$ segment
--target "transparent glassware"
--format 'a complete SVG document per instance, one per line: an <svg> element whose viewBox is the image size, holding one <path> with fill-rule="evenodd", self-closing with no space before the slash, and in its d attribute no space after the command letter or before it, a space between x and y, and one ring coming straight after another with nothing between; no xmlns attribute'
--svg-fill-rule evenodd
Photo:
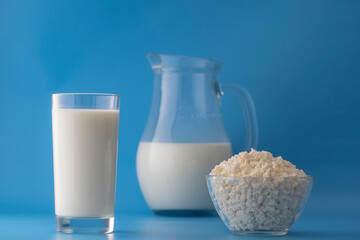
<svg viewBox="0 0 360 240"><path fill-rule="evenodd" d="M183 215L187 216L209 214L214 213L214 207L208 194L204 178L214 166L232 155L232 148L223 123L221 108L221 97L224 92L230 92L237 95L243 108L247 133L245 147L245 151L257 146L258 138L258 129L254 105L250 95L246 89L237 84L231 83L219 83L217 79L222 66L222 62L202 58L151 53L147 57L151 65L154 75L153 94L150 111L147 123L138 147L137 156L137 174L141 189L147 203L151 210L160 215Z"/></svg>
<svg viewBox="0 0 360 240"><path fill-rule="evenodd" d="M227 176L220 176L208 175L206 178L209 192L215 207L222 220L231 232L238 235L271 236L278 236L285 235L295 223L304 209L312 189L313 180L313 176L299 177L249 177Z"/></svg>
<svg viewBox="0 0 360 240"><path fill-rule="evenodd" d="M114 215L118 136L120 96L115 94L93 94L69 93L67 94L52 94L52 101L53 156L56 224L56 229L61 232L68 233L86 233L91 234L112 232L114 228Z"/></svg>

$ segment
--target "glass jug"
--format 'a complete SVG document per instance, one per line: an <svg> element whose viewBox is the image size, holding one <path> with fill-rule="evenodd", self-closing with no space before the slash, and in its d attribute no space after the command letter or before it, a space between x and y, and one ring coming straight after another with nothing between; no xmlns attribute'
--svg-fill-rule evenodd
<svg viewBox="0 0 360 240"><path fill-rule="evenodd" d="M205 178L214 167L222 161L228 159L232 154L232 148L223 123L220 105L220 99L223 94L222 89L226 92L231 92L237 95L243 108L247 133L245 150L256 148L258 140L258 130L254 104L248 91L239 85L232 83L225 83L219 84L217 77L221 69L222 62L202 58L151 53L147 57L152 67L154 75L154 82L152 102L147 124L138 147L137 156L137 175L143 195L150 209L157 214L162 215L188 216L210 214L214 213L214 208L207 190Z"/></svg>

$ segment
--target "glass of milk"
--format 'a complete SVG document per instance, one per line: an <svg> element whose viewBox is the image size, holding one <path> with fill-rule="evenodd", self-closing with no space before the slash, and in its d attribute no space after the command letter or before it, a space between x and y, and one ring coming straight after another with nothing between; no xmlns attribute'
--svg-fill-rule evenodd
<svg viewBox="0 0 360 240"><path fill-rule="evenodd" d="M52 114L53 148L54 178L56 225L57 230L66 233L109 233L113 231L114 225L114 214L117 156L120 96L115 94L65 93L52 95Z"/></svg>

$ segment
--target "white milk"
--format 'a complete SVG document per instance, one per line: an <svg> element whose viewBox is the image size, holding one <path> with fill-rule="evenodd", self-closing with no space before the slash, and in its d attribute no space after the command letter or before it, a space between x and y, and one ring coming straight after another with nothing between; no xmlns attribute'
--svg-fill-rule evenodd
<svg viewBox="0 0 360 240"><path fill-rule="evenodd" d="M115 187L118 132L118 126L119 110L61 109L53 109L52 113L53 123L53 145L54 167L55 199L55 211L57 216L68 217L101 218L114 216Z"/></svg>
<svg viewBox="0 0 360 240"><path fill-rule="evenodd" d="M152 210L205 210L214 209L207 189L205 176L208 175L213 168L222 161L228 159L232 154L231 144L227 143L169 143L147 142L140 142L137 154L137 174L142 191L147 203Z"/></svg>

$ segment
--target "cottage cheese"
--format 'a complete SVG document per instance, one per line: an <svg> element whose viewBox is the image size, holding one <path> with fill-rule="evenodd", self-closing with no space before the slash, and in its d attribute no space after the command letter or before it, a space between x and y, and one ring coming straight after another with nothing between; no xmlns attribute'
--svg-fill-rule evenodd
<svg viewBox="0 0 360 240"><path fill-rule="evenodd" d="M249 152L242 152L221 163L214 168L209 175L216 175L210 178L209 186L212 198L220 216L231 231L281 231L288 230L294 223L299 216L307 199L308 189L311 185L311 179L302 170L296 169L296 166L285 160L280 157L274 157L270 152L262 151L257 151L253 149Z"/></svg>

